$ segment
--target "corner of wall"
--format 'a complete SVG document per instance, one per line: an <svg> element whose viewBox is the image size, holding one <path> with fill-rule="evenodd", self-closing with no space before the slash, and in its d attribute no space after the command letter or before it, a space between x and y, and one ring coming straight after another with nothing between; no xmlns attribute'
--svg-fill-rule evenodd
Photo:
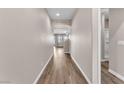
<svg viewBox="0 0 124 93"><path fill-rule="evenodd" d="M111 69L109 69L109 72L114 75L121 80L124 81L124 76L123 76Z"/></svg>

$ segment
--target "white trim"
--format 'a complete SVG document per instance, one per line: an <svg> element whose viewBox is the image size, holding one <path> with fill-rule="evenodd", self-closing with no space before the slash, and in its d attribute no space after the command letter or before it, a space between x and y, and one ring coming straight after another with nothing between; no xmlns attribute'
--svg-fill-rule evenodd
<svg viewBox="0 0 124 93"><path fill-rule="evenodd" d="M101 29L102 31L101 22L101 9L99 8L97 9L98 13L97 12L98 16L98 31L97 29L98 33L98 68L97 66L98 70L98 84L101 84Z"/></svg>
<svg viewBox="0 0 124 93"><path fill-rule="evenodd" d="M33 84L37 84L37 83L44 71L46 67L50 61L53 56L53 53L52 53L44 67L42 68L40 73L38 75L33 83Z"/></svg>
<svg viewBox="0 0 124 93"><path fill-rule="evenodd" d="M107 59L101 59L101 62L110 61Z"/></svg>
<svg viewBox="0 0 124 93"><path fill-rule="evenodd" d="M71 56L71 57L74 62L81 72L85 78L88 83L91 84L91 81L90 80L81 68L78 64L78 63L72 55Z"/></svg>
<svg viewBox="0 0 124 93"><path fill-rule="evenodd" d="M70 54L70 52L63 52L66 54Z"/></svg>
<svg viewBox="0 0 124 93"><path fill-rule="evenodd" d="M100 84L101 82L101 9L99 8L93 8L92 11L92 65L93 63L92 68L92 83L96 84Z"/></svg>
<svg viewBox="0 0 124 93"><path fill-rule="evenodd" d="M124 76L123 76L116 72L111 69L109 69L109 72L114 75L121 80L124 81Z"/></svg>

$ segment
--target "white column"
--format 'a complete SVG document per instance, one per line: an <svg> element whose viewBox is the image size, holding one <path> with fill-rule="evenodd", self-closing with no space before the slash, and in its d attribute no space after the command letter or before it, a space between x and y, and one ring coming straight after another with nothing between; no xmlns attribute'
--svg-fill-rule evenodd
<svg viewBox="0 0 124 93"><path fill-rule="evenodd" d="M92 31L93 29L92 34L93 38L92 36L92 43L93 41L92 46L92 83L96 84L100 84L101 82L101 62L100 64L101 58L101 9L97 8L93 8L95 9L92 9Z"/></svg>

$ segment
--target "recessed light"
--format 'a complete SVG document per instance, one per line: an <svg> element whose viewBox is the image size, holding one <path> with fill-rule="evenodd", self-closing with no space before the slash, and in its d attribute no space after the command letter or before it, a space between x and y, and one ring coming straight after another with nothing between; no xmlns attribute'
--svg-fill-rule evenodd
<svg viewBox="0 0 124 93"><path fill-rule="evenodd" d="M56 13L56 16L60 16L60 13Z"/></svg>

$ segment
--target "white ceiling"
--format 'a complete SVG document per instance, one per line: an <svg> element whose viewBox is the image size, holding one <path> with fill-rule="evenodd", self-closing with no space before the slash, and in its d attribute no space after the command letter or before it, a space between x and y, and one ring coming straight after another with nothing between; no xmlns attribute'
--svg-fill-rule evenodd
<svg viewBox="0 0 124 93"><path fill-rule="evenodd" d="M48 14L53 21L65 21L66 20L67 21L72 19L76 10L75 8L47 8ZM60 13L60 16L56 16L56 13Z"/></svg>

